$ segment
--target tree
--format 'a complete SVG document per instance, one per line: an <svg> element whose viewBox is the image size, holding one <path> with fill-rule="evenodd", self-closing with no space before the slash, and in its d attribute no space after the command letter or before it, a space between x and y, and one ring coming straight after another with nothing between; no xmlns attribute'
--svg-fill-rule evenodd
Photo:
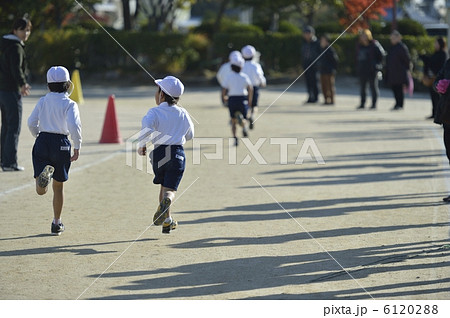
<svg viewBox="0 0 450 318"><path fill-rule="evenodd" d="M148 29L155 31L159 31L163 29L167 29L172 30L173 26L176 16L176 10L184 8L189 5L192 5L197 0L139 0L139 9L146 17L148 21Z"/></svg>
<svg viewBox="0 0 450 318"><path fill-rule="evenodd" d="M393 2L398 0L343 0L346 16L340 19L340 24L346 27L354 23L349 31L354 33L358 31L358 29L364 28L368 28L371 20L378 20L381 15L386 15L385 9L393 7Z"/></svg>
<svg viewBox="0 0 450 318"><path fill-rule="evenodd" d="M32 22L34 28L44 29L53 28L61 28L69 16L73 15L76 8L79 7L78 3L72 0L60 0L56 1L52 0L22 0L18 1L4 0L0 0L0 28L5 29L10 29L13 22L16 18L24 16L24 14L28 14L28 16ZM90 7L95 3L101 0L82 0L78 1L85 7Z"/></svg>

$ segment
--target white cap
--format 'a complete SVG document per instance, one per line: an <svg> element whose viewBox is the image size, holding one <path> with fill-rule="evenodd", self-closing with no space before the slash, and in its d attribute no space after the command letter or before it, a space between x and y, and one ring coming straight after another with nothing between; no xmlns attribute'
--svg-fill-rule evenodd
<svg viewBox="0 0 450 318"><path fill-rule="evenodd" d="M173 76L167 76L163 79L159 79L155 80L155 82L162 90L163 91L170 96L175 98L179 97L183 94L184 90L184 86L182 82L177 78Z"/></svg>
<svg viewBox="0 0 450 318"><path fill-rule="evenodd" d="M233 51L229 54L229 58L230 62L232 58L237 55L237 56L241 56L242 58L241 52L240 52L236 50L234 51Z"/></svg>
<svg viewBox="0 0 450 318"><path fill-rule="evenodd" d="M256 49L252 46L251 45L247 45L243 47L241 51L243 57L246 59L252 58L255 54L256 53Z"/></svg>
<svg viewBox="0 0 450 318"><path fill-rule="evenodd" d="M48 70L47 75L47 83L59 83L66 82L70 81L70 78L68 70L65 67L61 66L53 66Z"/></svg>
<svg viewBox="0 0 450 318"><path fill-rule="evenodd" d="M230 60L230 64L233 65L238 66L242 69L245 63L245 62L242 56L238 55L234 55Z"/></svg>

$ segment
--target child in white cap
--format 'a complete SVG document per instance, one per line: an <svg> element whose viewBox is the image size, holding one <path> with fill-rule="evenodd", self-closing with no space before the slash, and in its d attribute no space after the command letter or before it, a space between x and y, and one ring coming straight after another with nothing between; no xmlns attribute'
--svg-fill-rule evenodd
<svg viewBox="0 0 450 318"><path fill-rule="evenodd" d="M236 50L229 53L229 59L226 63L222 64L218 71L216 75L216 78L221 88L223 88L223 84L228 75L232 72L231 67L231 61L235 56L239 56L242 57L241 52L240 52ZM222 97L222 103L226 108L227 106L226 102L225 102Z"/></svg>
<svg viewBox="0 0 450 318"><path fill-rule="evenodd" d="M236 127L238 122L243 128L243 136L248 137L247 124L247 119L248 105L252 105L253 88L249 77L241 71L245 63L243 58L237 55L232 57L231 62L230 60L232 72L228 75L223 83L222 96L223 100L227 101L232 123L232 133L235 140L235 145L238 146L238 139L236 135Z"/></svg>
<svg viewBox="0 0 450 318"><path fill-rule="evenodd" d="M82 139L81 134L81 122L77 103L70 99L68 91L71 86L71 83L68 70L64 67L60 66L54 66L49 69L47 73L47 81L50 92L40 99L28 119L28 126L33 136L37 137L33 148L32 155L34 174L36 181L36 191L40 196L46 193L49 184L52 178L54 219L51 225L51 233L54 235L59 235L66 229L61 221L61 216L63 205L63 183L68 180L68 173L72 162L78 159ZM71 151L72 146L68 138L70 133L73 143L73 155Z"/></svg>
<svg viewBox="0 0 450 318"><path fill-rule="evenodd" d="M266 79L262 68L260 64L253 59L256 53L256 49L251 45L247 45L242 48L241 52L245 62L242 72L246 74L250 79L253 89L252 103L249 106L251 107L250 122L250 129L253 129L254 125L254 120L257 113L258 100L259 96L259 87L266 87Z"/></svg>
<svg viewBox="0 0 450 318"><path fill-rule="evenodd" d="M138 151L139 155L145 156L147 152L146 143L148 138L153 143L154 149L150 154L150 158L155 176L152 183L161 185L159 197L159 206L153 218L154 225L162 225L162 233L168 234L177 227L177 222L172 218L170 206L174 199L177 190L185 169L185 155L183 146L186 142L194 137L194 125L187 111L183 108L177 105L180 97L184 91L184 86L178 78L172 76L168 76L163 79L159 79L154 82L158 85L158 89L155 94L155 101L158 106L150 109L142 120L142 125L141 136Z"/></svg>

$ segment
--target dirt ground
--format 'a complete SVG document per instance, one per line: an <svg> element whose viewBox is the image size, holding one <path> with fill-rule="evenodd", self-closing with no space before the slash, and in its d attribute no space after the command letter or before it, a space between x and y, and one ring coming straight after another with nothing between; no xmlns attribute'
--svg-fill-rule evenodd
<svg viewBox="0 0 450 318"><path fill-rule="evenodd" d="M114 94L121 135L125 141L140 131L141 118L154 103L155 87L117 87L83 86L85 102L80 108L83 125L83 143L79 160L72 165L69 181L65 185L65 202L62 218L67 230L59 237L50 236L52 192L43 197L36 195L32 177L31 150L34 140L27 128L26 121L38 99L45 91L43 86L35 85L32 96L24 99L23 129L20 138L19 163L27 169L19 173L0 173L0 209L3 217L0 226L0 299L267 299L332 300L349 299L450 299L449 207L441 202L450 190L448 164L443 148L441 128L425 118L432 111L428 94L419 93L407 98L404 111L392 112L393 98L390 90L382 90L378 111L356 111L359 100L356 80L339 81L336 106L302 105L306 98L303 83L298 83L283 94L287 85L274 86L261 90L259 118L248 140L242 140L237 149L230 145L231 132L227 110L219 104L218 88L187 88L180 102L196 120L196 141L186 143L187 168L172 209L180 227L168 235L161 234L161 227L151 226L160 187L152 184L152 174L139 170L140 164L134 153L126 150L131 141L120 144L99 144L108 96ZM310 154L300 165L299 154ZM319 164L319 151L325 164Z"/></svg>

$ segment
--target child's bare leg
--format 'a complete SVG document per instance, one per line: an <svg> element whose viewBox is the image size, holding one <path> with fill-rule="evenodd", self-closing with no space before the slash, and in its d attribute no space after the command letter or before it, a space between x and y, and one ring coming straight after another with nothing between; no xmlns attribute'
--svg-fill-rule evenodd
<svg viewBox="0 0 450 318"><path fill-rule="evenodd" d="M54 219L56 220L61 219L61 216L64 198L63 191L63 182L59 182L54 180L52 185L53 189L53 201Z"/></svg>
<svg viewBox="0 0 450 318"><path fill-rule="evenodd" d="M47 193L48 187L43 188L38 185L38 178L35 178L36 188L36 193L39 195L43 195Z"/></svg>
<svg viewBox="0 0 450 318"><path fill-rule="evenodd" d="M160 203L164 198L168 198L173 202L175 198L176 191L172 189L162 186L161 185L159 200L160 198ZM167 217L169 217L171 216L170 209L171 211L170 207L169 207L166 213L167 213Z"/></svg>
<svg viewBox="0 0 450 318"><path fill-rule="evenodd" d="M236 138L236 129L237 121L234 117L231 121L232 125L232 133L234 138Z"/></svg>

